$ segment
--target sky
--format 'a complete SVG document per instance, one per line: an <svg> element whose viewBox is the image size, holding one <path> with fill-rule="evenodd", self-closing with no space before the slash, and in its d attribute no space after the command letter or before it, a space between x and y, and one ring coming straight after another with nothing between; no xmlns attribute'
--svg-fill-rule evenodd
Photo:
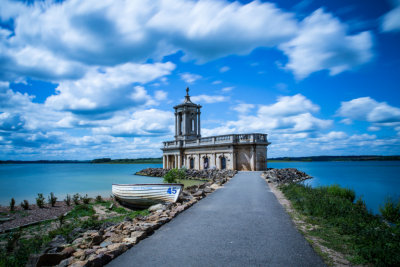
<svg viewBox="0 0 400 267"><path fill-rule="evenodd" d="M104 157L123 158L161 157L162 141L173 140L174 122L173 106L182 102L188 85L192 101L202 106L201 121L201 136L247 133L266 133L271 144L268 148L268 157L331 155L400 155L400 1L366 0L240 1L144 0L130 1L112 0L16 1L0 0L0 160L85 160Z"/></svg>

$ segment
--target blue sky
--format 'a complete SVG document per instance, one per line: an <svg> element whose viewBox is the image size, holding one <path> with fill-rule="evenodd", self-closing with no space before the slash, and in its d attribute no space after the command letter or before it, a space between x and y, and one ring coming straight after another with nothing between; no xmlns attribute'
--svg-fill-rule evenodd
<svg viewBox="0 0 400 267"><path fill-rule="evenodd" d="M41 159L90 159L102 157L120 158L161 157L161 142L173 138L174 122L172 106L181 102L188 85L193 101L202 105L202 136L257 132L267 133L271 144L268 151L268 157L326 155L400 155L400 1L319 1L315 0L293 1L184 1L180 0L124 1L48 1L26 2L1 0L0 11L0 159L36 160Z"/></svg>

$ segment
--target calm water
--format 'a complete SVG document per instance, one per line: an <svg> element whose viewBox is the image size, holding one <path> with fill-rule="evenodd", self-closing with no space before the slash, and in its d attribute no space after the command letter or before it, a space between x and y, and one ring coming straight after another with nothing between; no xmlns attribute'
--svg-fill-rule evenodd
<svg viewBox="0 0 400 267"><path fill-rule="evenodd" d="M375 213L379 213L379 206L384 202L386 197L389 196L396 198L400 197L400 161L355 161L351 162L289 162L269 163L267 167L276 168L286 168L291 167L296 168L312 176L313 179L308 180L304 183L314 186L336 184L355 190L357 197L362 197L369 209L372 209Z"/></svg>
<svg viewBox="0 0 400 267"><path fill-rule="evenodd" d="M138 171L150 167L162 167L162 164L80 164L4 164L0 165L0 205L7 205L13 196L18 204L26 198L30 203L34 203L38 193L43 193L46 198L53 191L59 200L64 198L67 194L83 193L93 197L99 194L107 198L111 193L111 183L157 183L163 180L160 178L147 177L132 175Z"/></svg>
<svg viewBox="0 0 400 267"><path fill-rule="evenodd" d="M161 167L161 164L1 164L0 169L0 205L7 205L13 196L18 204L25 198L33 204L38 193L43 193L46 198L52 191L60 199L64 199L65 195L79 193L87 194L93 197L99 194L105 196L111 195L111 183L146 183L161 182L161 178L142 177L133 175L137 171L150 167ZM379 206L388 195L399 198L400 180L400 161L370 161L368 162L293 162L269 163L268 167L279 168L293 167L305 172L314 177L314 178L305 182L313 186L337 184L354 189L358 196L362 196L369 208L375 212L379 211Z"/></svg>

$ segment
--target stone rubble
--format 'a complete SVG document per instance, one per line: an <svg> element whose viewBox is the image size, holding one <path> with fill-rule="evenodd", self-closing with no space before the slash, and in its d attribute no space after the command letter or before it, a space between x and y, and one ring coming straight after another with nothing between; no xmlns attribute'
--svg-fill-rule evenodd
<svg viewBox="0 0 400 267"><path fill-rule="evenodd" d="M186 174L186 179L203 180L212 180L216 178L214 177L227 176L233 176L238 171L232 170L227 170L209 169L203 170L187 169L185 170ZM158 168L147 168L135 173L135 175L149 176L156 177L162 177L169 171L168 169Z"/></svg>
<svg viewBox="0 0 400 267"><path fill-rule="evenodd" d="M294 168L289 168L279 169L269 168L268 170L263 172L262 175L267 181L269 183L273 183L277 185L285 185L293 183L297 183L312 178L311 176Z"/></svg>
<svg viewBox="0 0 400 267"><path fill-rule="evenodd" d="M153 205L148 209L150 214L146 216L140 216L130 220L125 220L119 223L106 223L98 230L89 230L82 232L81 229L77 229L78 237L69 244L62 236L58 236L50 243L51 247L46 248L43 254L39 255L32 255L27 266L71 266L75 267L90 266L103 266L148 236L152 234L165 223L167 223L180 213L189 208L200 200L220 187L235 175L238 171L226 170L208 170L204 171L190 172L192 175L202 179L208 179L205 183L188 187L183 190L176 203L169 203ZM160 169L144 169L145 173L161 173Z"/></svg>

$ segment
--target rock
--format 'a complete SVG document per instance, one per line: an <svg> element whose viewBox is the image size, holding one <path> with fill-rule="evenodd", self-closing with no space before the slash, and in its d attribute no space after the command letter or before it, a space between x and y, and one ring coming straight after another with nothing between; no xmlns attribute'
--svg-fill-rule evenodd
<svg viewBox="0 0 400 267"><path fill-rule="evenodd" d="M70 264L70 267L82 267L86 266L87 262L88 261L78 261L74 262L71 266Z"/></svg>
<svg viewBox="0 0 400 267"><path fill-rule="evenodd" d="M158 224L161 225L162 225L169 222L171 219L168 217L162 217L164 218L160 218L158 221Z"/></svg>
<svg viewBox="0 0 400 267"><path fill-rule="evenodd" d="M131 218L128 216L127 215L124 219L125 222L132 222L132 218Z"/></svg>
<svg viewBox="0 0 400 267"><path fill-rule="evenodd" d="M90 246L99 245L103 240L103 238L98 232L96 233L95 234L91 236L91 239Z"/></svg>
<svg viewBox="0 0 400 267"><path fill-rule="evenodd" d="M113 243L110 241L105 241L101 243L100 246L100 247L104 248L107 247Z"/></svg>
<svg viewBox="0 0 400 267"><path fill-rule="evenodd" d="M75 258L79 258L83 256L85 256L85 251L83 250L78 250L74 252L73 255Z"/></svg>
<svg viewBox="0 0 400 267"><path fill-rule="evenodd" d="M72 247L68 247L64 248L61 252L61 254L65 255L66 257L70 257L75 251L76 250Z"/></svg>
<svg viewBox="0 0 400 267"><path fill-rule="evenodd" d="M75 239L72 243L72 245L78 245L84 242L84 238L79 238Z"/></svg>
<svg viewBox="0 0 400 267"><path fill-rule="evenodd" d="M132 232L130 236L132 238L136 238L137 240L138 241L143 239L147 237L147 233L144 231L134 231L136 232Z"/></svg>
<svg viewBox="0 0 400 267"><path fill-rule="evenodd" d="M112 210L114 207L114 203L111 203L109 207L107 208L110 210Z"/></svg>
<svg viewBox="0 0 400 267"><path fill-rule="evenodd" d="M209 187L214 190L221 188L218 184L213 184Z"/></svg>
<svg viewBox="0 0 400 267"><path fill-rule="evenodd" d="M211 193L212 192L211 188L207 186L207 188L206 186L203 190L204 193Z"/></svg>
<svg viewBox="0 0 400 267"><path fill-rule="evenodd" d="M124 238L122 241L125 243L132 244L136 244L138 242L137 238L133 238L129 237L128 238Z"/></svg>
<svg viewBox="0 0 400 267"><path fill-rule="evenodd" d="M66 244L67 246L67 240L61 235L57 235L52 241L47 244L47 247L50 249L47 249L47 251L54 248L57 250L53 252L59 252L63 249Z"/></svg>
<svg viewBox="0 0 400 267"><path fill-rule="evenodd" d="M57 265L63 260L68 257L65 257L67 256L60 253L46 253L41 255L40 256L36 264L37 267L44 266L52 266Z"/></svg>
<svg viewBox="0 0 400 267"><path fill-rule="evenodd" d="M166 208L166 206L162 204L158 204L154 205L148 208L149 212L157 211L159 210L164 211Z"/></svg>
<svg viewBox="0 0 400 267"><path fill-rule="evenodd" d="M72 264L75 259L74 257L69 257L69 258L62 260L58 265L58 267L66 267Z"/></svg>
<svg viewBox="0 0 400 267"><path fill-rule="evenodd" d="M105 265L111 261L112 259L113 258L109 255L105 254L101 253L103 254L93 255L88 258L86 266L91 267L100 267Z"/></svg>
<svg viewBox="0 0 400 267"><path fill-rule="evenodd" d="M199 190L192 195L195 197L199 197L204 196L204 191L203 190Z"/></svg>
<svg viewBox="0 0 400 267"><path fill-rule="evenodd" d="M109 251L106 253L104 254L111 256L113 258L114 258L126 251L128 249L126 245L126 244L121 243L118 243L110 245L107 247Z"/></svg>

